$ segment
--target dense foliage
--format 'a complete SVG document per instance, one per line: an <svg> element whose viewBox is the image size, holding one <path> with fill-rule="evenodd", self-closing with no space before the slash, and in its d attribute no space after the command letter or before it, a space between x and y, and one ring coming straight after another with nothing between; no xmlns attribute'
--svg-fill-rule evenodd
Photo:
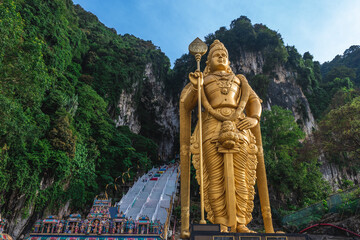
<svg viewBox="0 0 360 240"><path fill-rule="evenodd" d="M312 113L316 119L320 119L328 112L332 98L334 97L336 92L343 88L350 89L354 88L354 82L352 81L356 75L354 70L346 67L347 66L339 66L331 69L327 75L323 77L321 69L323 68L318 61L313 61L313 57L308 51L302 56L298 53L295 47L286 46L289 54L288 62L286 64L287 67L296 71L297 75L296 81L301 87L309 102Z"/></svg>
<svg viewBox="0 0 360 240"><path fill-rule="evenodd" d="M360 164L358 160L359 156L359 131L360 127L359 123L359 115L360 111L359 107L360 65L360 46L354 45L345 51L343 55L337 55L331 62L326 62L321 66L322 80L321 84L323 93L314 99L321 97L327 104L323 111L322 117L319 122L319 128L315 133L315 142L314 147L322 151L328 160L337 164L340 168L345 169L349 173L358 174L360 170ZM339 181L339 187L343 187L343 183ZM349 181L346 178L343 182Z"/></svg>
<svg viewBox="0 0 360 240"><path fill-rule="evenodd" d="M261 51L264 55L265 62L262 70L266 73L270 73L277 64L281 64L286 62L288 55L281 37L280 34L268 28L262 24L258 24L252 25L251 20L244 16L241 17L232 21L229 29L222 27L213 34L210 34L205 37L206 43L211 44L215 39L219 39L227 47L228 51L232 53L229 60L234 61L239 58L239 54L241 54L241 50L247 50L256 52Z"/></svg>
<svg viewBox="0 0 360 240"><path fill-rule="evenodd" d="M337 105L325 116L319 124L319 128L315 135L319 147L326 155L328 159L342 167L346 167L349 171L353 171L355 174L360 172L360 146L359 142L360 136L360 92L352 90L352 91L343 90L337 93L338 97L336 103L343 102L343 105Z"/></svg>
<svg viewBox="0 0 360 240"><path fill-rule="evenodd" d="M261 124L263 141L263 146L265 154L265 163L267 172L267 176L270 186L273 186L273 193L281 199L281 202L288 202L288 207L281 206L282 209L287 209L291 206L301 206L308 205L316 201L324 199L326 197L328 189L326 184L322 177L316 157L302 159L299 155L299 151L302 147L300 140L304 138L305 134L301 130L295 122L291 111L283 109L277 106L273 106L271 111L264 111Z"/></svg>
<svg viewBox="0 0 360 240"><path fill-rule="evenodd" d="M152 60L159 74L166 74L169 68L169 62L162 52L150 43L129 35L121 36L101 24L94 15L88 13L68 0L44 1L40 0L26 1L3 0L0 4L0 164L0 208L10 219L17 204L23 207L23 214L33 207L41 213L47 206L50 210L61 206L70 199L72 208L83 209L109 183L113 183L118 176L125 172L129 173L131 178L150 168L157 160L157 145L151 140L133 133L125 129L117 129L107 110L113 115L118 94L130 88L136 79L142 79L146 63ZM21 194L21 202L14 201L17 194Z"/></svg>
<svg viewBox="0 0 360 240"><path fill-rule="evenodd" d="M110 110L109 111L112 117L116 116L116 108L121 92L126 91L131 93L135 93L139 99L144 89L143 82L145 65L150 62L159 81L165 81L170 67L169 59L156 47L149 41L145 41L128 34L121 36L117 35L115 29L109 29L99 22L96 16L88 12L84 11L78 4L74 9L79 17L79 26L86 36L89 42L87 51L81 63L83 76L80 78L90 85L108 102ZM137 104L142 104L139 100Z"/></svg>
<svg viewBox="0 0 360 240"><path fill-rule="evenodd" d="M343 55L337 55L333 60L329 62L325 62L321 67L321 72L324 77L323 80L327 82L331 81L336 78L344 78L348 77L352 81L354 82L356 86L360 87L360 45L354 45L344 51Z"/></svg>
<svg viewBox="0 0 360 240"><path fill-rule="evenodd" d="M149 41L145 41L128 34L121 36L117 34L115 29L109 29L99 22L96 16L88 12L84 11L81 7L77 5L74 10L79 17L79 28L84 32L89 43L88 48L81 61L82 73L80 80L92 86L97 92L108 104L108 112L114 120L119 114L118 104L120 96L123 92L133 95L134 105L141 127L141 134L156 141L159 139L162 134L159 127L154 120L156 117L153 111L149 110L151 107L144 97L149 95L152 87L147 85L144 73L145 69L150 67L158 82L168 82L170 67L170 62L163 52Z"/></svg>

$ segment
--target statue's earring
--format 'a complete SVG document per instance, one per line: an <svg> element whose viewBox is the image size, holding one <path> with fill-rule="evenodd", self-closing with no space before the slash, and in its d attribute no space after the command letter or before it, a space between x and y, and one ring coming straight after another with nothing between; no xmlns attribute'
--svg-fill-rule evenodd
<svg viewBox="0 0 360 240"><path fill-rule="evenodd" d="M228 61L228 66L226 70L227 73L231 73L232 71L230 67L230 61Z"/></svg>
<svg viewBox="0 0 360 240"><path fill-rule="evenodd" d="M206 61L206 67L207 67L209 72L210 72L210 68L209 61Z"/></svg>

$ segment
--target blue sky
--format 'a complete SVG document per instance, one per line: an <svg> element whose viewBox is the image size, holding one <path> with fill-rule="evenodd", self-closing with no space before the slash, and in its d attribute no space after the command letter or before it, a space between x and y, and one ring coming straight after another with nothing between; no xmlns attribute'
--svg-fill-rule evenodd
<svg viewBox="0 0 360 240"><path fill-rule="evenodd" d="M262 23L281 34L285 44L295 46L301 54L308 51L313 55L315 60L322 62L332 60L337 54L341 54L352 45L360 45L360 1L355 0L222 0L99 0L73 0L75 4L80 4L84 9L93 13L108 27L116 29L119 34L129 33L145 40L150 40L164 52L170 59L172 65L183 54L188 52L188 45L197 37L203 38L207 35L214 32L223 26L228 28L232 20L244 15L248 17L253 23Z"/></svg>

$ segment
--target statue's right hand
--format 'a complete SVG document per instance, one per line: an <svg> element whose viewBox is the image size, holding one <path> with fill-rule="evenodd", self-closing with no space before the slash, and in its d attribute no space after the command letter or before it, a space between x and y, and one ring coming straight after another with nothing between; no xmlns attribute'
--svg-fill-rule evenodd
<svg viewBox="0 0 360 240"><path fill-rule="evenodd" d="M203 84L203 73L201 71L197 70L194 72L189 73L189 77L190 81L195 88L197 89L198 85L198 81L200 81L200 86L204 85Z"/></svg>

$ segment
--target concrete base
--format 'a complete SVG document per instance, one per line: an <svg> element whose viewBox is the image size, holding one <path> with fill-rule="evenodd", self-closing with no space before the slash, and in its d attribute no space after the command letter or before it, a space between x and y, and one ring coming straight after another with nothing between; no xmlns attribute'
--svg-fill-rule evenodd
<svg viewBox="0 0 360 240"><path fill-rule="evenodd" d="M206 224L202 225L198 224L194 224L191 228L191 234L190 239L193 240L311 240L306 234L277 234L255 233L224 233L220 232L220 225Z"/></svg>

